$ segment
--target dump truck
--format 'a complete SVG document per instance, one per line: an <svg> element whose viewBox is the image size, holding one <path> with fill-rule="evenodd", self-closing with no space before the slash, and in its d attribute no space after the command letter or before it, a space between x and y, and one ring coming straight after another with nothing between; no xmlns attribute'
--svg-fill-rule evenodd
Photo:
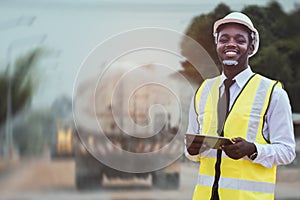
<svg viewBox="0 0 300 200"><path fill-rule="evenodd" d="M183 151L183 144L176 136L178 133L178 125L176 117L173 116L172 110L176 110L173 106L173 98L165 89L156 84L148 84L132 92L132 88L133 82L139 78L143 79L142 75L127 79L123 82L119 82L123 75L118 71L101 80L105 84L101 85L98 78L88 79L79 84L75 91L75 97L73 100L74 119L77 133L77 143L75 151L75 176L76 186L78 190L102 188L104 179L109 180L121 179L126 182L126 180L139 179L150 180L153 188L166 189L178 189L180 182L180 167L178 157ZM136 165L146 169L154 163L163 162L168 159L172 161L163 166L153 170L142 170L140 172ZM125 155L129 152L133 154L145 155L144 161L129 161ZM147 158L145 154L157 152L157 160L152 160ZM141 73L145 74L149 77L153 69L148 67ZM166 108L165 110L152 108L152 106L158 104ZM110 161L116 161L121 166L110 165ZM130 170L134 168L138 169L137 172ZM116 82L120 85L117 90ZM168 145L168 148L163 148ZM129 170L122 170L124 168Z"/></svg>

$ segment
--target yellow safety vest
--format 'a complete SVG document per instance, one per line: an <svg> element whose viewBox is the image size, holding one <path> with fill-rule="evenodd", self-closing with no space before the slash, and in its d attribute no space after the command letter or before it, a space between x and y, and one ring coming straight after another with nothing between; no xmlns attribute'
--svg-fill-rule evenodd
<svg viewBox="0 0 300 200"><path fill-rule="evenodd" d="M266 78L255 73L248 81L236 99L229 113L224 125L224 137L241 137L250 142L255 142L261 144L269 144L268 140L262 135L264 121L264 117L267 111L273 89L277 85L281 87L280 83ZM255 199L260 200L274 199L274 195L276 176L276 166L271 168L267 168L259 164L254 163L247 158L236 160L230 158L222 151L220 170L220 178L218 184L218 191L220 200L230 200L234 199L245 200ZM217 114L217 108L219 96L219 88L221 77L205 80L196 93L195 98L195 108L198 118L199 127L202 126L200 134L209 135L217 135L218 119ZM203 156L199 157L200 164L197 184L194 193L193 199L198 200L209 200L211 196L215 175L215 167L217 151L212 149Z"/></svg>

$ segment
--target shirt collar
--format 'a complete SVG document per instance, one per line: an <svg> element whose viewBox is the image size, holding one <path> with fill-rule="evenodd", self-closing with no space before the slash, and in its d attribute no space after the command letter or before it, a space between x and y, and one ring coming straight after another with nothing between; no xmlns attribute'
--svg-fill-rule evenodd
<svg viewBox="0 0 300 200"><path fill-rule="evenodd" d="M235 80L239 88L243 88L244 86L254 73L252 71L250 67L249 65L247 68L238 74L232 79ZM222 70L221 78L220 87L221 87L225 79L227 79L227 78L223 71Z"/></svg>

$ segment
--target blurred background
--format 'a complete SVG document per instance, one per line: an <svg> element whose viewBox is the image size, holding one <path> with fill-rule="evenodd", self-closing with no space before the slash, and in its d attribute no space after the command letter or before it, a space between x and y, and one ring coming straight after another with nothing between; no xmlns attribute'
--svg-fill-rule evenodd
<svg viewBox="0 0 300 200"><path fill-rule="evenodd" d="M110 1L100 0L79 0L75 1L63 0L37 0L12 1L0 1L0 129L0 199L126 199L191 199L197 176L198 165L186 160L183 155L175 162L165 168L149 174L134 174L122 173L102 166L89 155L78 139L72 113L72 103L73 85L80 65L94 47L108 38L121 32L141 27L159 27L171 29L185 34L200 43L219 67L214 48L212 29L213 22L231 11L241 11L249 15L259 32L261 44L257 55L249 60L253 70L271 78L279 80L283 83L289 95L292 107L295 136L298 144L300 140L300 31L300 0L263 1L259 0L244 2L237 0L229 0L224 3L218 0L204 1L185 0L159 1L114 0ZM276 189L276 199L290 200L300 199L300 176L299 145L297 147L297 156L294 162L287 166L279 166ZM183 75L195 89L204 79L188 61L183 60L178 63L178 73ZM164 128L160 131L166 135L162 138L153 138L153 141L169 141L178 130L178 126L170 121L173 116L167 116ZM146 123L145 113L136 111L138 107L132 102L132 117ZM180 97L184 102L182 112L186 116L192 94L187 94ZM99 138L88 135L84 140L91 146L99 145ZM190 48L182 41L178 41L183 56L187 56ZM118 130L113 124L107 128L113 132ZM127 137L120 144L129 147ZM145 91L137 94L148 100ZM158 124L163 118L158 113L156 117ZM110 109L104 115L109 119ZM112 139L120 140L119 136L112 136ZM186 126L187 120L183 120Z"/></svg>

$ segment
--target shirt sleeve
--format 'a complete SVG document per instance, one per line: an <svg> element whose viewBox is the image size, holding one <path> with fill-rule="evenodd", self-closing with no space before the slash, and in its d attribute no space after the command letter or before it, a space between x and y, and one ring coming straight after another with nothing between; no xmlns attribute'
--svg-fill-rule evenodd
<svg viewBox="0 0 300 200"><path fill-rule="evenodd" d="M199 127L197 120L197 113L195 112L194 105L194 95L191 101L189 112L189 119L187 133L191 133L196 134L198 133ZM198 155L190 155L187 150L187 149L185 145L185 156L190 160L195 162L199 162L200 160L200 156ZM184 141L185 143L186 145L186 141Z"/></svg>
<svg viewBox="0 0 300 200"><path fill-rule="evenodd" d="M294 159L296 155L295 152L295 142L293 125L291 108L288 96L286 92L281 88L276 86L271 97L270 105L265 118L264 131L264 137L271 142L268 145L254 143L256 144L258 154L256 158L253 162L260 164L268 168L270 168L276 165L283 165L291 163Z"/></svg>
<svg viewBox="0 0 300 200"><path fill-rule="evenodd" d="M199 133L199 125L197 119L197 114L195 110L194 101L194 96L191 101L189 112L189 120L187 132L188 133L196 134Z"/></svg>

